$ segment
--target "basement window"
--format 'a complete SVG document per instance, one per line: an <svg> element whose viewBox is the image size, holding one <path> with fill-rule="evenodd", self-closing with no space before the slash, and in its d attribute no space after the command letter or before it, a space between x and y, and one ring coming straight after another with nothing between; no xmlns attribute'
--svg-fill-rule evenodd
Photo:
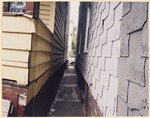
<svg viewBox="0 0 150 118"><path fill-rule="evenodd" d="M88 53L88 47L90 34L90 22L91 8L89 3L87 10L87 15L86 28L85 41L84 49L84 53Z"/></svg>

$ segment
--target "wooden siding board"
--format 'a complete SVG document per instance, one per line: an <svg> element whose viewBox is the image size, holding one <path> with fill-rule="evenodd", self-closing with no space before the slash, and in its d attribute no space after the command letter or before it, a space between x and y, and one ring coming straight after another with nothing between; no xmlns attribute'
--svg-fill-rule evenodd
<svg viewBox="0 0 150 118"><path fill-rule="evenodd" d="M54 27L55 15L55 2L51 2L50 6L50 10L51 14L50 12L50 19L49 28L53 34L54 31Z"/></svg>
<svg viewBox="0 0 150 118"><path fill-rule="evenodd" d="M38 52L32 51L31 54L31 60L30 67L33 67L43 63L51 61L51 59L50 54L52 53L46 52Z"/></svg>
<svg viewBox="0 0 150 118"><path fill-rule="evenodd" d="M56 27L59 33L60 33L61 39L63 36L63 34L61 28L62 30L61 22L62 22L60 18L59 20L59 18L56 14L55 21L57 22L55 27Z"/></svg>
<svg viewBox="0 0 150 118"><path fill-rule="evenodd" d="M52 67L56 66L57 64L64 61L64 59L61 59L57 60L53 60L53 64Z"/></svg>
<svg viewBox="0 0 150 118"><path fill-rule="evenodd" d="M49 29L47 29L45 25L39 20L35 20L34 25L35 23L35 34L39 36L52 43L52 34Z"/></svg>
<svg viewBox="0 0 150 118"><path fill-rule="evenodd" d="M51 4L51 2L40 2L40 5L50 6Z"/></svg>
<svg viewBox="0 0 150 118"><path fill-rule="evenodd" d="M21 62L28 62L29 54L29 52L28 51L24 51L12 50L7 50L3 49L2 52L2 60L13 61L15 61L18 62L16 61Z"/></svg>
<svg viewBox="0 0 150 118"><path fill-rule="evenodd" d="M63 26L62 25L60 21L61 19L60 20L60 15L61 15L58 9L56 9L56 14L55 19L57 19L57 23L56 26L58 24L59 27Z"/></svg>
<svg viewBox="0 0 150 118"><path fill-rule="evenodd" d="M49 24L49 20L45 19L41 20L46 24Z"/></svg>
<svg viewBox="0 0 150 118"><path fill-rule="evenodd" d="M2 65L5 66L10 66L17 67L28 68L28 63L16 62L12 61L8 61L2 60Z"/></svg>
<svg viewBox="0 0 150 118"><path fill-rule="evenodd" d="M63 20L61 19L59 15L56 15L55 20L57 23L54 24L57 26L54 26L58 28L57 29L60 34L62 39L63 39L63 32L64 32L62 24L61 24ZM57 9L56 12L57 14Z"/></svg>
<svg viewBox="0 0 150 118"><path fill-rule="evenodd" d="M39 17L41 20L46 20L44 19L49 20L49 17L51 16L47 15L40 14Z"/></svg>
<svg viewBox="0 0 150 118"><path fill-rule="evenodd" d="M50 66L51 64L50 60L49 62L44 63L33 67L31 68L30 69L30 74L29 81L31 82L36 79L46 71L52 66Z"/></svg>
<svg viewBox="0 0 150 118"><path fill-rule="evenodd" d="M62 47L58 42L57 44L56 40L53 40L53 46L54 46L63 51L64 51L64 46Z"/></svg>
<svg viewBox="0 0 150 118"><path fill-rule="evenodd" d="M18 81L22 80L21 82L25 81L27 85L29 79L29 83L34 82L29 85L28 92L27 103L38 93L43 85L52 73L56 71L64 62L64 54L66 54L67 44L66 46L65 40L67 40L66 36L66 32L64 24L67 18L65 14L66 14L65 10L62 9L66 9L65 4L67 3L63 3L60 5L64 5L60 10L60 8L56 8L57 9L59 9L57 15L59 15L57 18L56 13L55 15L55 2L47 2L50 4L46 4L42 2L42 3L39 4L41 5L40 14L41 20L39 20L27 18L23 16L4 16L2 21L6 21L3 24L4 27L3 30L4 35L7 33L13 33L14 36L11 37L11 35L4 37L5 41L4 40L3 51L5 53L6 51L4 50L9 50L9 53L6 53L3 60L3 66L5 69L5 74L6 74L8 68L9 72L11 72L11 70L15 68L14 73L14 81L17 77L17 72L19 72L20 80L16 80ZM7 45L8 43L6 42L12 42L13 43L17 41L18 45ZM18 56L19 55L20 55L19 59L15 62L15 61ZM53 58L53 62L51 59L52 55L54 55ZM54 24L54 18L57 19ZM55 30L54 35L51 33ZM10 59L6 58L6 60L5 57L11 57ZM30 37L26 38L24 38L28 35ZM59 7L58 3L56 7ZM43 19L48 19L50 20L45 20ZM25 51L20 51L22 50L27 50ZM16 56L14 52L18 53L16 54ZM29 62L31 66L28 65ZM52 46L53 48L53 53L52 50ZM26 53L28 54L24 54L24 52ZM11 54L8 56L6 55ZM45 25L46 23L47 27ZM42 23L44 22L45 24ZM55 37L54 39L53 36ZM24 43L25 45L22 44ZM20 71L18 70L21 69Z"/></svg>
<svg viewBox="0 0 150 118"><path fill-rule="evenodd" d="M40 10L48 10L46 11L50 10L50 5L44 5L40 4Z"/></svg>
<svg viewBox="0 0 150 118"><path fill-rule="evenodd" d="M30 84L27 90L27 101L26 103L27 105L34 96L34 90L35 82L31 83L33 84Z"/></svg>
<svg viewBox="0 0 150 118"><path fill-rule="evenodd" d="M60 50L56 48L54 49L52 54L56 53L57 54L63 54L63 51Z"/></svg>
<svg viewBox="0 0 150 118"><path fill-rule="evenodd" d="M32 43L32 51L38 51L51 52L52 48L52 44L48 41L40 37L35 34L33 34Z"/></svg>
<svg viewBox="0 0 150 118"><path fill-rule="evenodd" d="M60 40L62 44L64 43L63 40L62 35L60 35L56 27L54 28L54 32L55 34L54 35L56 36L58 40Z"/></svg>
<svg viewBox="0 0 150 118"><path fill-rule="evenodd" d="M2 78L8 79L15 80L19 83L26 84L28 84L28 68L22 68L14 67L6 66L2 66Z"/></svg>
<svg viewBox="0 0 150 118"><path fill-rule="evenodd" d="M58 16L60 18L57 18L61 20L59 21L63 21L65 19L62 19L62 15L61 12L63 11L60 10L60 6L58 5L56 12L59 14L55 16L57 17ZM62 29L63 24L62 26L62 22L59 22Z"/></svg>
<svg viewBox="0 0 150 118"><path fill-rule="evenodd" d="M61 48L54 45L53 44L53 48L55 48L55 49L60 51L63 52L64 52L64 49L61 49Z"/></svg>
<svg viewBox="0 0 150 118"><path fill-rule="evenodd" d="M53 57L52 61L53 60L55 60L53 61L64 58L64 54L63 56L57 56Z"/></svg>
<svg viewBox="0 0 150 118"><path fill-rule="evenodd" d="M29 33L34 33L35 31L34 25L33 21L34 23L33 19L30 19L23 16L3 16L3 31L8 32L14 32Z"/></svg>
<svg viewBox="0 0 150 118"><path fill-rule="evenodd" d="M34 96L38 95L37 94L45 83L50 76L50 70L47 71L36 81L34 89Z"/></svg>
<svg viewBox="0 0 150 118"><path fill-rule="evenodd" d="M42 14L46 15L50 15L50 11L48 10L40 10L39 14L42 15Z"/></svg>
<svg viewBox="0 0 150 118"><path fill-rule="evenodd" d="M60 45L63 49L64 47L64 46L58 38L57 35L54 35L53 40L53 44L54 46L56 42L57 43L56 46L57 44Z"/></svg>
<svg viewBox="0 0 150 118"><path fill-rule="evenodd" d="M11 49L26 50L31 50L31 34L26 34L12 33L3 33L2 36L2 48Z"/></svg>
<svg viewBox="0 0 150 118"><path fill-rule="evenodd" d="M63 43L64 45L64 43L61 39L60 41L59 35L57 35L56 31L53 32L55 33L54 36L53 40L57 40L56 41L60 43L58 44L60 44L64 47Z"/></svg>

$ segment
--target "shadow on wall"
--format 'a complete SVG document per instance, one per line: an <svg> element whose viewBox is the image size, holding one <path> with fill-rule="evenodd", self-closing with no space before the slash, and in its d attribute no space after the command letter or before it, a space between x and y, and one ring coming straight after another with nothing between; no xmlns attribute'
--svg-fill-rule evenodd
<svg viewBox="0 0 150 118"><path fill-rule="evenodd" d="M66 63L64 63L51 77L47 80L39 92L35 97L30 100L30 101L26 106L24 115L27 116L47 116L50 109L50 107L53 102L57 92L57 88L59 84L60 83L63 76L64 72L66 68Z"/></svg>

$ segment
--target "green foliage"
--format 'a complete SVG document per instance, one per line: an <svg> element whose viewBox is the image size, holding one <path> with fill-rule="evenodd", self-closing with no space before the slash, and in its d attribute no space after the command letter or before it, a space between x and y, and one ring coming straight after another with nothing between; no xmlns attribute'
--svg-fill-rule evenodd
<svg viewBox="0 0 150 118"><path fill-rule="evenodd" d="M71 58L72 57L74 56L72 55L76 53L76 44L77 34L76 33L77 27L74 27L73 30L72 43L72 50L73 51L69 52Z"/></svg>
<svg viewBox="0 0 150 118"><path fill-rule="evenodd" d="M77 34L76 33L77 27L74 27L73 30L73 38L72 36L73 40L75 40L77 39Z"/></svg>
<svg viewBox="0 0 150 118"><path fill-rule="evenodd" d="M68 69L69 65L68 62L66 66Z"/></svg>
<svg viewBox="0 0 150 118"><path fill-rule="evenodd" d="M72 40L72 52L75 53L76 51L76 40Z"/></svg>
<svg viewBox="0 0 150 118"><path fill-rule="evenodd" d="M72 49L69 53L69 55L72 59L73 55L73 51Z"/></svg>

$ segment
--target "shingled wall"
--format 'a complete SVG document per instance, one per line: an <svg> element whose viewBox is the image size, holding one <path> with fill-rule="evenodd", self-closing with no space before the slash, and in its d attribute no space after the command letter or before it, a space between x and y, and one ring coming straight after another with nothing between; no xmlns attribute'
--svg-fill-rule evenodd
<svg viewBox="0 0 150 118"><path fill-rule="evenodd" d="M105 116L128 116L128 115L132 116L147 115L148 113L147 108L148 110L148 87L147 83L148 77L148 48L147 19L148 7L147 3L142 3L102 2L97 2L87 3L85 2L80 4L80 8L78 34L77 40L76 61L76 68L81 72L83 77L88 85L89 91L92 95L95 100L92 101L87 100L93 104L96 102L99 108L101 113ZM87 9L89 5L91 10L90 19L90 29L89 33L90 37L89 39L87 52L84 51L86 29ZM91 116L99 116L100 114L95 113L91 112L92 113L86 113ZM84 99L90 99L90 96L85 96ZM78 81L83 81L80 76ZM82 87L82 92L86 91ZM88 112L90 111L89 108L86 108ZM89 94L85 93L85 95L91 95ZM90 107L88 104L87 107Z"/></svg>
<svg viewBox="0 0 150 118"><path fill-rule="evenodd" d="M122 30L121 28L121 47L119 63L119 71L118 92L118 102L117 116L147 116L149 112L148 93L149 93L148 86L148 63L149 59L148 52L148 3L144 2L145 3L133 2L123 3L122 25L121 23Z"/></svg>

